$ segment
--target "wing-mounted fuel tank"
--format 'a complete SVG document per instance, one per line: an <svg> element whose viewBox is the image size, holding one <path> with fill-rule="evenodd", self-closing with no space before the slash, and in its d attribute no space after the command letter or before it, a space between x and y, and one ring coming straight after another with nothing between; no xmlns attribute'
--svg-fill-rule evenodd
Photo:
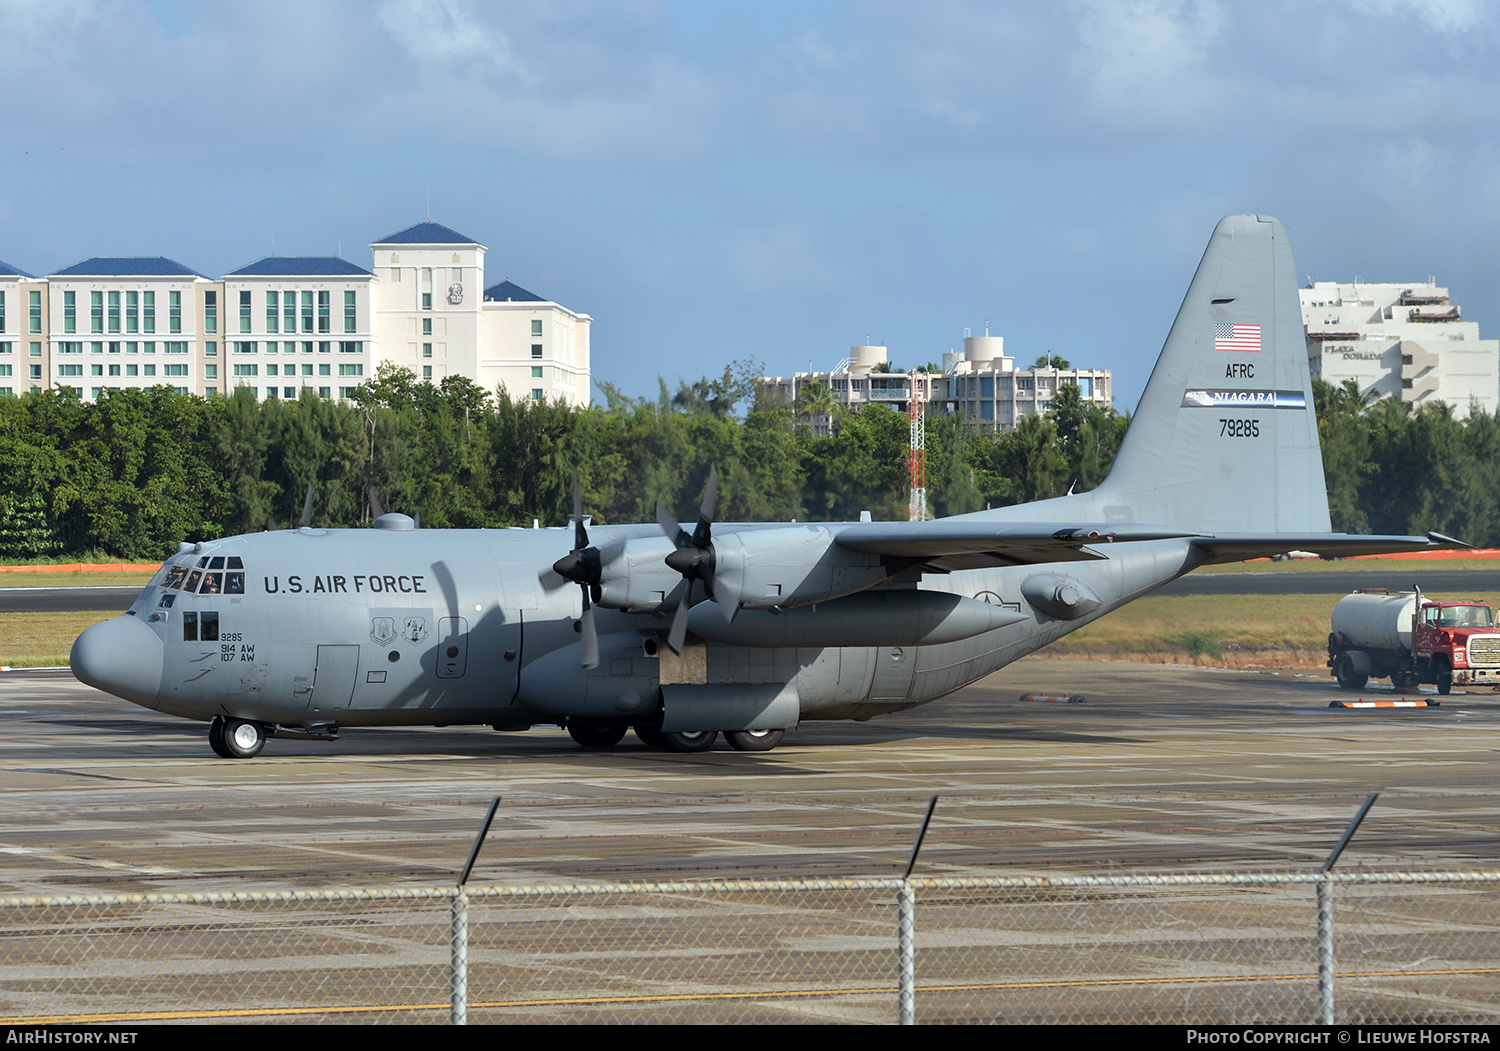
<svg viewBox="0 0 1500 1051"><path fill-rule="evenodd" d="M1021 584L1021 594L1034 608L1049 616L1063 620L1072 620L1086 615L1099 607L1102 601L1089 588L1073 578L1064 575L1047 573L1029 577Z"/></svg>
<svg viewBox="0 0 1500 1051"><path fill-rule="evenodd" d="M689 616L689 628L694 634L713 642L752 647L821 647L930 645L958 641L1029 618L1014 610L946 592L904 589L888 591L868 591L821 603L778 611L747 610L730 623L708 604L698 605Z"/></svg>
<svg viewBox="0 0 1500 1051"><path fill-rule="evenodd" d="M716 601L735 610L765 610L805 606L851 595L883 582L889 575L879 556L849 550L833 544L833 530L819 525L793 525L762 528L722 528L712 539L710 575ZM683 594L683 576L665 561L677 548L670 539L652 537L629 540L620 556L601 568L599 605L630 611L648 612L675 606Z"/></svg>

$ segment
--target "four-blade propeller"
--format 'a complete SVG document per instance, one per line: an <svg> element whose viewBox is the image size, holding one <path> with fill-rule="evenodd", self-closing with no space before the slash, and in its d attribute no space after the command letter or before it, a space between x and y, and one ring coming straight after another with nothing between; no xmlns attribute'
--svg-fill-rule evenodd
<svg viewBox="0 0 1500 1051"><path fill-rule="evenodd" d="M663 503L657 502L657 521L675 548L664 561L688 582L673 619L666 644L679 655L685 642L695 583L702 582L705 599L715 599L717 559L712 540L712 526L720 477L716 467L711 469L695 529L690 533L682 528ZM603 600L601 581L604 568L625 550L624 540L608 541L601 545L591 544L583 515L580 481L576 471L573 480L573 502L574 548L540 575L545 588L560 587L559 579L580 585L582 610L579 622L583 667L588 670L599 665L599 646L592 608ZM725 616L732 620L738 601L725 607Z"/></svg>
<svg viewBox="0 0 1500 1051"><path fill-rule="evenodd" d="M580 585L582 595L580 625L583 669L591 669L599 665L598 638L593 616L593 604L602 600L600 584L603 567L613 560L623 549L623 542L607 542L602 548L590 544L582 510L581 489L578 475L575 471L572 490L574 507L573 519L575 536L573 550L553 564L552 571L564 579Z"/></svg>
<svg viewBox="0 0 1500 1051"><path fill-rule="evenodd" d="M687 582L687 588L673 618L667 641L674 653L680 654L685 641L690 610L693 603L693 586L695 581L702 581L706 598L715 599L717 559L711 535L719 481L718 471L715 466L710 472L697 524L691 534L684 531L662 502L657 504L657 520L667 537L674 543L675 550L664 559L668 566L682 575ZM732 619L734 610L724 605L725 616Z"/></svg>

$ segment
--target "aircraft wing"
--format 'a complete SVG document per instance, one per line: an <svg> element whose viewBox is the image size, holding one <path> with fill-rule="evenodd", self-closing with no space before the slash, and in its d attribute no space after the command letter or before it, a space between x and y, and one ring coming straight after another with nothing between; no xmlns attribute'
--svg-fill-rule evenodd
<svg viewBox="0 0 1500 1051"><path fill-rule="evenodd" d="M1360 555L1467 549L1473 546L1438 533L1429 533L1425 536L1403 536L1324 534L1221 534L1193 539L1192 544L1211 555L1208 564L1232 562L1275 555L1291 551L1307 551L1329 558L1340 558Z"/></svg>
<svg viewBox="0 0 1500 1051"><path fill-rule="evenodd" d="M862 523L845 528L836 535L835 544L846 549L883 556L946 571L1070 561L1102 560L1106 557L1090 545L1199 537L1203 535L1151 526L1109 526L1072 523L1010 522L956 518L922 522Z"/></svg>

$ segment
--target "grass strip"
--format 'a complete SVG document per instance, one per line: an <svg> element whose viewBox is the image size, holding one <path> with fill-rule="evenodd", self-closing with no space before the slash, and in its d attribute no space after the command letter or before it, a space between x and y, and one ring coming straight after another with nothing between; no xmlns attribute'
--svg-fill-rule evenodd
<svg viewBox="0 0 1500 1051"><path fill-rule="evenodd" d="M101 611L82 612L0 612L0 665L13 668L67 666L72 643L80 633L90 626L120 615L119 610Z"/></svg>

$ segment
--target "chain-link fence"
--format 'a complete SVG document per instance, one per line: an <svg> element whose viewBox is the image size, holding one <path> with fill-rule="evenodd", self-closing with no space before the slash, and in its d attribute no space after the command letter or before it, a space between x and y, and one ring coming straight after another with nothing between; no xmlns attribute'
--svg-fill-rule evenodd
<svg viewBox="0 0 1500 1051"><path fill-rule="evenodd" d="M1326 1018L1353 1023L1500 1021L1500 873L1358 873L1036 879L710 882L367 891L0 900L0 1022L192 1021L319 1021L788 1022L796 1021L1306 1023ZM1331 920L1331 939L1319 939L1319 885Z"/></svg>

